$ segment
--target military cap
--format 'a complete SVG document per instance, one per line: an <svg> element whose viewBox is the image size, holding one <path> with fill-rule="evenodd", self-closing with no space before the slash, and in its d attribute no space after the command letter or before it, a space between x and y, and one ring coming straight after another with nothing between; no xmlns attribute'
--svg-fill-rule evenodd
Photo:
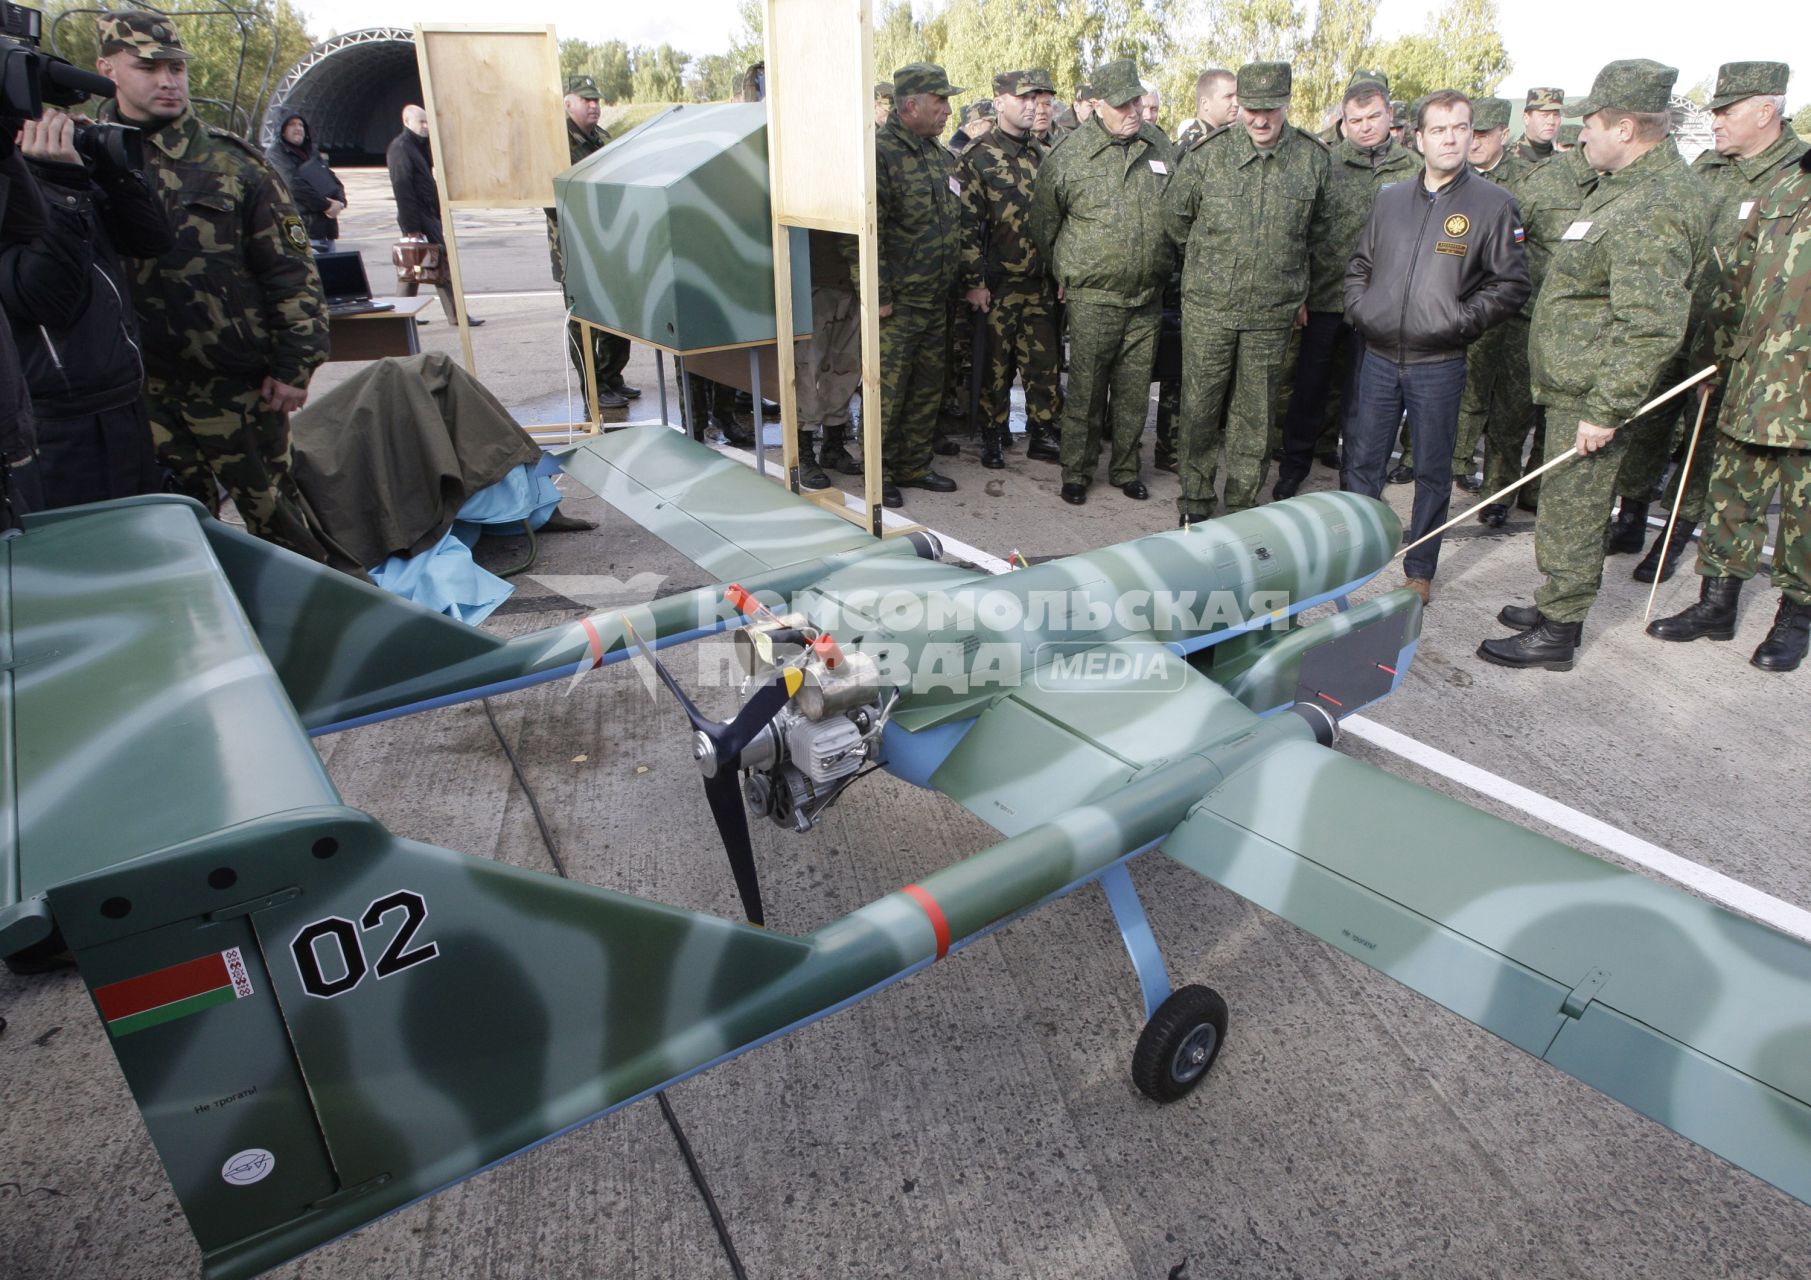
<svg viewBox="0 0 1811 1280"><path fill-rule="evenodd" d="M1142 97L1145 91L1133 59L1119 59L1105 64L1097 69L1091 78L1089 87L1093 98L1116 107Z"/></svg>
<svg viewBox="0 0 1811 1280"><path fill-rule="evenodd" d="M1790 69L1786 63L1765 61L1725 63L1719 68L1714 94L1708 105L1711 110L1720 110L1748 97L1763 95L1772 96L1784 95L1787 91Z"/></svg>
<svg viewBox="0 0 1811 1280"><path fill-rule="evenodd" d="M1483 131L1508 126L1510 120L1511 104L1509 100L1498 97L1481 97L1472 100L1473 121L1472 126L1474 131Z"/></svg>
<svg viewBox="0 0 1811 1280"><path fill-rule="evenodd" d="M1527 90L1523 111L1563 110L1565 103L1564 89L1552 87L1538 87Z"/></svg>
<svg viewBox="0 0 1811 1280"><path fill-rule="evenodd" d="M589 76L575 76L569 78L566 85L566 94L593 101L601 101L601 94L597 87L593 78Z"/></svg>
<svg viewBox="0 0 1811 1280"><path fill-rule="evenodd" d="M1255 62L1243 65L1237 73L1236 94L1239 106L1258 111L1282 108L1289 106L1292 90L1292 68L1288 62Z"/></svg>
<svg viewBox="0 0 1811 1280"><path fill-rule="evenodd" d="M914 62L898 68L895 72L893 80L896 98L903 98L918 94L928 94L947 97L963 92L963 88L951 84L943 67L929 62Z"/></svg>
<svg viewBox="0 0 1811 1280"><path fill-rule="evenodd" d="M1556 136L1556 143L1574 148L1579 144L1582 128L1581 124L1571 123L1566 123L1561 126Z"/></svg>
<svg viewBox="0 0 1811 1280"><path fill-rule="evenodd" d="M1401 100L1390 100L1389 104L1392 115L1392 127L1404 128L1408 126L1408 104Z"/></svg>
<svg viewBox="0 0 1811 1280"><path fill-rule="evenodd" d="M1077 100L1087 100L1092 99L1096 96L1092 85L1086 82L1082 82L1077 85L1074 97Z"/></svg>
<svg viewBox="0 0 1811 1280"><path fill-rule="evenodd" d="M1584 96L1566 97L1562 107L1562 114L1564 118L1573 119L1582 119L1582 113L1580 109L1586 100Z"/></svg>
<svg viewBox="0 0 1811 1280"><path fill-rule="evenodd" d="M111 56L123 53L150 60L187 60L192 56L183 47L173 22L160 14L133 10L102 13L97 19L100 56Z"/></svg>
<svg viewBox="0 0 1811 1280"><path fill-rule="evenodd" d="M1648 59L1612 61L1599 72L1585 101L1580 104L1579 115L1584 118L1606 108L1639 113L1658 113L1670 110L1670 96L1677 78L1677 70Z"/></svg>
<svg viewBox="0 0 1811 1280"><path fill-rule="evenodd" d="M875 83L874 90L874 98L891 101L894 96L894 85L890 80Z"/></svg>
<svg viewBox="0 0 1811 1280"><path fill-rule="evenodd" d="M1387 76L1382 70L1359 68L1351 76L1346 87L1348 93L1362 85L1373 85L1379 89L1387 99L1389 86Z"/></svg>
<svg viewBox="0 0 1811 1280"><path fill-rule="evenodd" d="M982 100L968 104L963 110L960 123L965 126L978 118L990 120L995 119L995 108L992 100Z"/></svg>
<svg viewBox="0 0 1811 1280"><path fill-rule="evenodd" d="M1023 96L1041 92L1055 92L1049 73L1041 69L1027 69L1006 72L995 76L993 80L993 90L996 95L1005 94Z"/></svg>

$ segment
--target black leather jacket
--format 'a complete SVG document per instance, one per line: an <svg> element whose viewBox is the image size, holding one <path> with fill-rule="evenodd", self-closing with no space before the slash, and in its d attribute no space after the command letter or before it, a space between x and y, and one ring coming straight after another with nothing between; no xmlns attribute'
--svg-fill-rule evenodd
<svg viewBox="0 0 1811 1280"><path fill-rule="evenodd" d="M404 128L386 150L386 161L396 203L398 225L405 234L415 233L424 234L431 243L444 244L442 216L432 168L432 153L429 141Z"/></svg>
<svg viewBox="0 0 1811 1280"><path fill-rule="evenodd" d="M1462 357L1466 346L1489 328L1515 315L1529 295L1530 283L1522 241L1521 213L1508 190L1473 174L1468 166L1437 192L1429 192L1421 175L1388 185L1380 193L1345 276L1346 318L1373 353L1399 364L1428 363Z"/></svg>

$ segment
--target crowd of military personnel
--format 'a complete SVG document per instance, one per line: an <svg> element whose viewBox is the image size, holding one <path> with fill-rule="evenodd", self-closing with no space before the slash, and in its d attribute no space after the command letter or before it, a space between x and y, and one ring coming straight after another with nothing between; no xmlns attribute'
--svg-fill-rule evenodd
<svg viewBox="0 0 1811 1280"><path fill-rule="evenodd" d="M935 64L910 64L875 89L884 501L900 506L904 489L954 490L933 459L960 451L943 411L971 385L982 466L1004 466L1011 384L1023 384L1028 458L1061 464L1061 499L1085 504L1100 470L1128 499L1146 499L1141 445L1158 381L1155 466L1180 473L1183 526L1259 504L1274 460L1281 464L1270 499L1296 495L1318 460L1338 471L1360 347L1349 320L1353 250L1389 184L1432 182L1417 147L1425 103L1392 100L1384 70L1358 70L1321 135L1290 123L1291 66L1270 61L1201 74L1194 114L1171 140L1157 124L1159 98L1127 59L1102 65L1063 110L1047 70L1003 71L989 100L969 105L949 149L939 143L959 88ZM1763 670L1794 670L1811 635L1811 393L1802 320L1811 296L1811 162L1785 115L1786 65L1745 61L1722 66L1711 103L1716 145L1688 167L1671 137L1675 70L1639 58L1607 64L1583 100L1538 86L1521 103L1522 141L1510 146L1513 102L1491 96L1468 101L1469 173L1512 194L1530 290L1513 316L1467 338L1451 483L1492 496L1476 519L1502 528L1515 504L1536 513L1536 605L1502 610L1510 636L1483 642L1478 655L1501 666L1570 670L1609 555L1647 550L1633 577L1666 581L1700 526L1701 602L1648 628L1659 639L1730 638L1741 584L1758 571L1770 503L1782 507L1771 576L1781 595L1776 621L1752 661ZM1697 393L1638 416L1648 399L1713 361L1721 368ZM1459 216L1432 252L1464 255L1467 219ZM1677 522L1649 545L1650 511L1662 500ZM1417 478L1407 436L1391 482ZM807 484L830 483L805 449ZM839 465L847 459L840 432L825 445Z"/></svg>

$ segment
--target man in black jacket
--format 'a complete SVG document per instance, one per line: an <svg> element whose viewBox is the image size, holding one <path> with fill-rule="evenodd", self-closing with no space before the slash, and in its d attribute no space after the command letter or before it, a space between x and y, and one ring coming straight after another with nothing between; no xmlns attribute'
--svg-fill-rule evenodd
<svg viewBox="0 0 1811 1280"><path fill-rule="evenodd" d="M421 235L440 250L442 270L446 270L445 247L442 213L434 177L428 115L421 106L412 104L404 107L402 114L403 129L386 149L386 162L396 204L398 225L405 235ZM435 287L449 320L457 322L457 305L448 276L449 283ZM468 325L475 327L484 322L468 315ZM403 286L406 295L412 296L416 290L413 286Z"/></svg>
<svg viewBox="0 0 1811 1280"><path fill-rule="evenodd" d="M1467 344L1516 313L1530 292L1519 211L1508 191L1475 175L1467 169L1472 104L1462 93L1443 89L1422 101L1415 133L1427 170L1418 178L1389 185L1380 192L1345 278L1346 319L1365 343L1345 449L1346 488L1375 497L1381 494L1389 452L1406 408L1417 472L1410 541L1420 538L1445 520L1450 500L1452 455L1465 380ZM1433 539L1405 558L1406 585L1428 601L1438 559L1439 539Z"/></svg>
<svg viewBox="0 0 1811 1280"><path fill-rule="evenodd" d="M128 273L120 257L156 258L171 248L175 238L161 202L153 195L144 174L104 160L88 164L73 146L73 120L51 107L40 120L24 122L20 145L44 198L47 219L42 233L29 242L0 247L0 293L37 417L38 469L45 507L67 506L158 491L163 487L143 392L145 373Z"/></svg>
<svg viewBox="0 0 1811 1280"><path fill-rule="evenodd" d="M305 117L293 112L286 115L276 140L265 151L266 158L283 179L304 220L308 235L317 253L333 251L339 235L338 217L347 205L345 186L331 170L321 153Z"/></svg>

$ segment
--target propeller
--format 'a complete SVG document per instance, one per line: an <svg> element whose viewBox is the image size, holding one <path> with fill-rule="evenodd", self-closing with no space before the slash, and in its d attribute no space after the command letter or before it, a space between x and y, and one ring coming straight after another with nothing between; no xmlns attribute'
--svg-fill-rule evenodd
<svg viewBox="0 0 1811 1280"><path fill-rule="evenodd" d="M785 668L775 680L760 687L730 722L718 722L703 715L630 623L625 622L626 631L640 653L683 707L694 731L693 753L703 776L704 787L749 923L764 927L764 916L745 808L737 776L741 754L753 739L773 720L802 685L803 675L797 668Z"/></svg>

